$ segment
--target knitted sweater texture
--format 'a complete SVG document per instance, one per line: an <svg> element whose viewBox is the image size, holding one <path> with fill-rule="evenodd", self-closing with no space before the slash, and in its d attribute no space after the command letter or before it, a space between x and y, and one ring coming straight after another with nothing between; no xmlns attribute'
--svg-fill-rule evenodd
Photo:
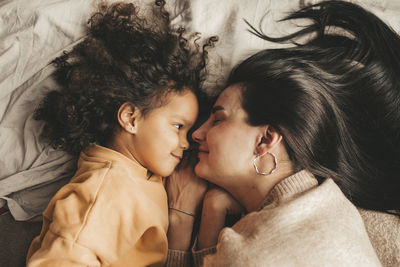
<svg viewBox="0 0 400 267"><path fill-rule="evenodd" d="M221 232L216 247L190 252L174 251L170 250L168 254L167 266L233 266L400 266L400 219L395 216L373 211L358 209L345 197L339 188L332 180L328 179L319 185L313 175L303 170L285 179L275 186L268 196L263 206L258 211L247 214L231 228L224 228Z"/></svg>

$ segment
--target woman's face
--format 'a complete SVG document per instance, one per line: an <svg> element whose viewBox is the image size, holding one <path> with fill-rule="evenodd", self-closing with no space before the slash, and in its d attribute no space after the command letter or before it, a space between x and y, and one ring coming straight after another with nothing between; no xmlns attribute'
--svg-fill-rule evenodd
<svg viewBox="0 0 400 267"><path fill-rule="evenodd" d="M247 114L243 109L241 103L241 90L239 85L232 85L224 90L218 98L213 107L210 116L207 121L194 132L192 136L195 141L199 143L199 161L194 170L198 176L227 189L229 187L238 185L243 182L244 178L254 173L252 162L256 153L256 148L262 134L261 127L255 127L250 125L246 122Z"/></svg>

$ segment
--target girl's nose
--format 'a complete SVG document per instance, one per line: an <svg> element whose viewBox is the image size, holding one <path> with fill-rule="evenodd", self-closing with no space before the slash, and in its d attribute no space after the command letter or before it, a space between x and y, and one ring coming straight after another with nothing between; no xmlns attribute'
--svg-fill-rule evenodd
<svg viewBox="0 0 400 267"><path fill-rule="evenodd" d="M182 141L181 146L183 150L188 150L190 145L186 137L184 137Z"/></svg>

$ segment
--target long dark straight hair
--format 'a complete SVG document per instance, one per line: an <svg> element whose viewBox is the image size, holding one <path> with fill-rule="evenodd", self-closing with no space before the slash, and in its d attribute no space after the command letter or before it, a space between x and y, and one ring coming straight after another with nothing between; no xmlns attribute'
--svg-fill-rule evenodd
<svg viewBox="0 0 400 267"><path fill-rule="evenodd" d="M321 182L326 178L333 178L347 197L358 207L400 214L400 38L392 29L373 14L354 4L340 1L328 1L303 8L291 14L282 20L306 18L313 20L310 25L290 35L278 38L269 37L250 25L253 33L263 39L274 42L297 42L299 38L316 32L316 36L307 42L292 48L264 50L245 60L232 71L227 84L243 84L243 108L248 112L248 122L252 125L272 125L283 135L286 147L291 158L297 168L310 170Z"/></svg>

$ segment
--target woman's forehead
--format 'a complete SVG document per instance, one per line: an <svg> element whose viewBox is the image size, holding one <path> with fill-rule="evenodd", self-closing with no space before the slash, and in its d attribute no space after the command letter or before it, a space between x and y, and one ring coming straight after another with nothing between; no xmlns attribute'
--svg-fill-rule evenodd
<svg viewBox="0 0 400 267"><path fill-rule="evenodd" d="M239 85L233 85L228 87L222 91L214 105L214 109L220 109L221 106L224 109L228 109L235 110L242 107L241 102L242 91Z"/></svg>

